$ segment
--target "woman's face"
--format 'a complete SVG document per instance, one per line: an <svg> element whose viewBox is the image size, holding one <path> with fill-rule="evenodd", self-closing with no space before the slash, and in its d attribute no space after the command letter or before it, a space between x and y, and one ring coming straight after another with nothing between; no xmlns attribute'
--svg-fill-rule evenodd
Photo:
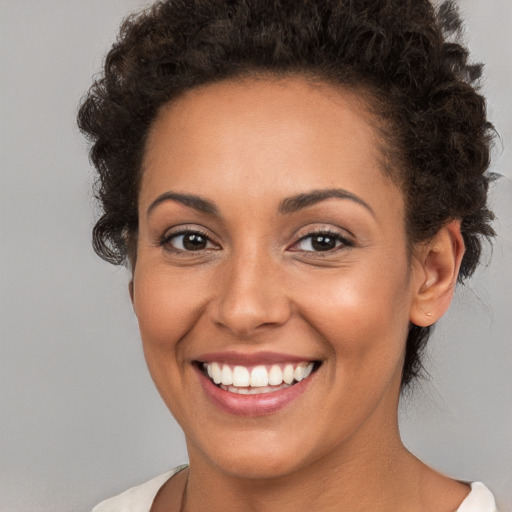
<svg viewBox="0 0 512 512"><path fill-rule="evenodd" d="M149 370L162 397L185 432L190 457L232 474L256 477L282 475L354 449L370 450L394 433L404 351L414 293L420 278L408 258L404 226L404 205L400 191L383 173L373 121L351 94L327 85L310 84L296 77L277 81L225 82L193 89L161 111L153 126L147 143L140 196L137 261L134 273L132 296Z"/></svg>

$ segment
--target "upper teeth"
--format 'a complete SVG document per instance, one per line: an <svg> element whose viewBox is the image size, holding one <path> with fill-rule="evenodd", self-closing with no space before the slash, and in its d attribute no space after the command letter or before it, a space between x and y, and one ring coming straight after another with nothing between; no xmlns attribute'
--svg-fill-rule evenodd
<svg viewBox="0 0 512 512"><path fill-rule="evenodd" d="M296 364L289 363L284 365L275 364L270 366L260 365L250 368L243 366L231 366L227 364L214 362L210 363L204 363L203 366L212 380L217 384L221 384L226 386L247 387L255 387L278 386L284 383L290 385L294 380L298 382L309 376L313 370L314 362L304 362Z"/></svg>

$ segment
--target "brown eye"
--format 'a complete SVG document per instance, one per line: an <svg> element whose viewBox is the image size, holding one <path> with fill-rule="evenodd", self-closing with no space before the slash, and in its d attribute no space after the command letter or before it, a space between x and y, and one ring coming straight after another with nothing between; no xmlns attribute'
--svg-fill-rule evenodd
<svg viewBox="0 0 512 512"><path fill-rule="evenodd" d="M311 238L311 245L314 251L325 251L333 249L336 247L337 240L333 237L328 235L318 235Z"/></svg>
<svg viewBox="0 0 512 512"><path fill-rule="evenodd" d="M177 233L167 237L162 241L162 245L168 246L169 250L187 252L194 251L198 251L215 248L214 244L209 239L207 236L199 232L191 231Z"/></svg>
<svg viewBox="0 0 512 512"><path fill-rule="evenodd" d="M207 244L207 238L200 234L191 233L189 234L183 235L183 247L187 250L192 250L190 251L206 249Z"/></svg>
<svg viewBox="0 0 512 512"><path fill-rule="evenodd" d="M311 234L300 239L295 246L295 250L306 252L323 252L334 251L340 248L353 246L352 242L339 234L326 232L326 233L319 232Z"/></svg>

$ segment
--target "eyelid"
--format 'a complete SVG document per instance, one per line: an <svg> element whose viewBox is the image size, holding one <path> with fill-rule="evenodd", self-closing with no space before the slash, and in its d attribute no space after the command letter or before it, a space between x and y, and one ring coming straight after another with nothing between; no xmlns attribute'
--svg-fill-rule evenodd
<svg viewBox="0 0 512 512"><path fill-rule="evenodd" d="M199 253L206 250L212 250L212 248L207 248L195 251L189 251L178 249L174 247L166 247L172 239L189 234L197 234L206 238L207 242L215 246L214 250L220 249L220 246L207 231L197 226L188 226L178 226L166 230L162 236L158 239L158 244L166 250L170 252L183 254L184 253Z"/></svg>
<svg viewBox="0 0 512 512"><path fill-rule="evenodd" d="M320 255L325 255L332 254L341 249L354 247L355 243L350 237L344 235L338 231L332 228L313 228L312 230L299 237L288 250L295 252L299 252ZM342 243L340 245L332 249L325 251L311 251L298 249L294 249L300 242L309 238L316 236L322 236L322 235L331 237Z"/></svg>
<svg viewBox="0 0 512 512"><path fill-rule="evenodd" d="M181 254L186 253L200 253L204 251L218 250L221 249L220 245L210 233L208 230L196 225L180 225L168 229L157 239L157 245L161 246L168 251ZM309 228L308 231L298 237L287 250L294 252L301 252L321 256L335 253L340 250L350 248L355 245L352 234L348 235L344 235L341 231L331 227L320 227ZM210 245L216 246L194 251L188 251L173 247L163 247L170 245L169 243L172 239L187 234L198 234L204 237ZM298 244L302 241L315 236L323 236L333 237L341 244L331 249L325 251L305 250L296 248Z"/></svg>

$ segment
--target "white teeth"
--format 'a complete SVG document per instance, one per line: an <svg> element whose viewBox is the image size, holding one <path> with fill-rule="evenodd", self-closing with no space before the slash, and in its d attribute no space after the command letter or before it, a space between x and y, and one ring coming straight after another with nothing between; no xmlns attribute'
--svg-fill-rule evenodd
<svg viewBox="0 0 512 512"><path fill-rule="evenodd" d="M288 387L294 383L294 381L299 382L309 376L312 372L314 366L314 362L294 364L288 363L283 367L277 364L272 365L269 370L265 365L258 365L250 370L243 366L236 366L233 368L226 364L214 363L203 363L203 368L216 385L220 385L224 389L233 392L238 392L244 394L265 393Z"/></svg>
<svg viewBox="0 0 512 512"><path fill-rule="evenodd" d="M218 363L212 363L212 364L208 366L211 366L211 370L213 381L214 379L215 384L220 384L222 380L222 377L221 370Z"/></svg>
<svg viewBox="0 0 512 512"><path fill-rule="evenodd" d="M295 368L294 373L294 377L297 382L300 382L304 377L304 372L305 366L301 364L300 364Z"/></svg>
<svg viewBox="0 0 512 512"><path fill-rule="evenodd" d="M235 366L233 370L232 381L233 379L233 385L237 387L248 387L250 384L250 375L248 369L242 366Z"/></svg>
<svg viewBox="0 0 512 512"><path fill-rule="evenodd" d="M303 378L304 379L310 375L313 369L314 365L314 363L309 363L305 368Z"/></svg>
<svg viewBox="0 0 512 512"><path fill-rule="evenodd" d="M252 387L248 388L246 387L242 388L238 388L234 386L225 386L221 385L221 388L225 390L233 393L249 395L271 393L291 386L287 384L283 383L279 386L269 386L253 388Z"/></svg>
<svg viewBox="0 0 512 512"><path fill-rule="evenodd" d="M250 383L250 387L261 387L268 386L269 382L269 376L267 370L264 366L255 366L251 372Z"/></svg>
<svg viewBox="0 0 512 512"><path fill-rule="evenodd" d="M291 385L294 379L294 368L292 364L287 364L284 369L283 374L283 378L284 382Z"/></svg>
<svg viewBox="0 0 512 512"><path fill-rule="evenodd" d="M268 383L272 386L281 385L283 381L283 373L281 369L278 365L273 365L270 370L268 374Z"/></svg>
<svg viewBox="0 0 512 512"><path fill-rule="evenodd" d="M221 381L223 385L229 385L233 384L233 377L231 369L228 365L223 365L222 372L222 377Z"/></svg>

